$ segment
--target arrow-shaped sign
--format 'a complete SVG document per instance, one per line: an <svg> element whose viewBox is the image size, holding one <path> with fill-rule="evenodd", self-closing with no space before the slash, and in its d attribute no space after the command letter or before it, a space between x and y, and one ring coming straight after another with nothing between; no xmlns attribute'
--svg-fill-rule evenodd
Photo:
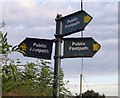
<svg viewBox="0 0 120 98"><path fill-rule="evenodd" d="M49 59L50 60L51 59L51 55L52 51L53 40L40 39L32 38L26 38L25 40L21 42L18 46L20 50L21 50L24 56L32 57L45 59Z"/></svg>
<svg viewBox="0 0 120 98"><path fill-rule="evenodd" d="M81 57L93 57L100 48L101 47L99 43L98 43L91 37L87 37L83 38L64 38L64 51L63 55L64 53L63 58Z"/></svg>
<svg viewBox="0 0 120 98"><path fill-rule="evenodd" d="M82 10L74 13L61 18L61 19L57 21L61 21L62 25L62 36L71 35L69 34L75 33L79 31L85 30L84 29L92 19L94 17L92 17L87 13L84 11Z"/></svg>

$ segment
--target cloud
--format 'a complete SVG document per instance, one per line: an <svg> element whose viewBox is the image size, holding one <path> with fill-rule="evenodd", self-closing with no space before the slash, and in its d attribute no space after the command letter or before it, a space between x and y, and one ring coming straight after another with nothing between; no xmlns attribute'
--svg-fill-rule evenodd
<svg viewBox="0 0 120 98"><path fill-rule="evenodd" d="M69 0L47 0L46 2L80 2L81 0L70 0L70 1ZM84 2L118 2L119 0L109 0L109 1L105 1L105 0L84 0ZM42 0L37 0L39 1L42 2ZM45 1L44 1L45 2Z"/></svg>
<svg viewBox="0 0 120 98"><path fill-rule="evenodd" d="M83 75L84 78L82 78L82 85L83 83L82 88L82 92L84 92L88 90L94 90L95 92L99 92L101 94L105 94L105 96L118 96L118 89L117 78L113 75L112 74L110 78L109 75L102 76L96 75L98 76ZM74 95L75 93L79 94L80 86L80 75L78 75L78 76L70 78L66 77L65 81L66 80L67 80L71 81L66 85L72 92ZM104 79L106 78L107 80Z"/></svg>
<svg viewBox="0 0 120 98"><path fill-rule="evenodd" d="M3 14L2 12L3 19L7 25L6 25L5 29L9 32L8 36L9 36L10 43L15 44L17 42L17 43L25 37L27 36L32 37L30 36L37 37L50 38L54 38L55 30L55 18L58 13L63 13L63 15L67 13L73 12L72 11L76 8L71 7L71 6L71 2L68 7L67 4L61 3L56 3L52 2L44 4L39 2L40 3L32 2L7 2L9 3L4 2L3 5ZM10 38L14 38L17 40L15 41L13 41L15 40ZM73 3L72 5L74 5L77 3ZM17 38L15 37L20 36ZM14 32L14 36L13 34ZM41 36L42 35L44 36Z"/></svg>
<svg viewBox="0 0 120 98"><path fill-rule="evenodd" d="M0 22L2 22L2 3L0 3Z"/></svg>
<svg viewBox="0 0 120 98"><path fill-rule="evenodd" d="M99 92L99 94L105 94L105 96L118 96L118 87L117 83L92 83L94 82L91 83L87 82L87 85L83 79L82 91L83 93L87 91L88 90L94 90L95 92ZM78 79L73 78L72 80L74 79L75 80L70 82L69 85L68 83L66 87L69 88L70 92L71 90L73 94L77 93L78 95L80 91L80 86L79 79Z"/></svg>
<svg viewBox="0 0 120 98"><path fill-rule="evenodd" d="M56 3L52 2L53 3L44 4L33 2L34 3L27 2L21 3L23 2L15 2L13 3L4 3L3 6L3 18L5 21L7 25L6 28L9 33L8 35L10 43L14 44L18 44L21 41L26 37L46 38L54 38L55 30L55 17L56 15L59 11L65 15L65 14L69 13L78 8L79 7L76 7L74 8L75 5L79 6L79 4L75 3L74 4L68 3L68 7L67 4L60 3ZM109 61L111 61L113 59L117 62L117 55L116 57L117 51L117 20L116 16L117 14L116 3L86 3L86 9L88 13L92 13L93 19L90 24L86 27L85 34L84 36L91 36L100 43L102 47L101 46L100 52L95 55L97 57L95 58L99 57L98 59L94 59L96 60L94 64L93 62L92 58L90 63L89 61L85 61L89 63L92 65L100 65L104 66L105 64L109 65L110 64ZM78 71L77 66L80 65L80 61L75 59L75 61L72 61L70 60L71 63L67 63L70 61L64 60L63 60L63 70L64 68L66 69L68 67L64 67L65 66L72 66L68 68L72 70L74 72ZM105 56L106 58L108 57L108 62L104 61ZM91 6L90 6L91 4L93 8L95 8L95 10L93 9L89 10ZM112 66L117 63L114 63L113 61L113 65L111 63L111 67ZM73 65L77 67L74 67L74 70L72 68ZM109 57L107 56L111 55L111 57ZM106 19L104 18L105 16L106 18ZM78 34L75 35L78 36ZM113 50L114 52L114 53L112 52ZM112 57L113 55L114 57L114 58ZM98 69L99 71L99 66ZM100 64L99 62L100 60Z"/></svg>
<svg viewBox="0 0 120 98"><path fill-rule="evenodd" d="M53 2L46 4L37 3L37 4L34 2L30 3L32 2L16 2L12 3L3 3L3 7L4 7L3 9L4 13L3 11L3 16L10 16L8 17L3 17L3 19L5 18L6 21L9 22L15 22L16 20L16 23L22 24L24 23L29 26L39 25L42 26L42 25L44 26L48 25L48 22L53 23L57 14L62 12L63 14L69 11L69 12L73 10L70 6L66 7L65 6L63 3L55 3ZM56 8L58 7L58 9L54 9ZM17 11L17 15L16 13ZM50 23L49 25L51 25ZM64 10L65 9L67 10Z"/></svg>

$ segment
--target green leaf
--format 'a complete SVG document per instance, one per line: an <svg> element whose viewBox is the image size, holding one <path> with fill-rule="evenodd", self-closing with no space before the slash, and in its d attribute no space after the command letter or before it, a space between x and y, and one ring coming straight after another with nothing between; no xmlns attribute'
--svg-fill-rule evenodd
<svg viewBox="0 0 120 98"><path fill-rule="evenodd" d="M3 37L3 39L6 39L7 35L7 31Z"/></svg>
<svg viewBox="0 0 120 98"><path fill-rule="evenodd" d="M0 38L3 38L3 34L4 33L0 32Z"/></svg>
<svg viewBox="0 0 120 98"><path fill-rule="evenodd" d="M0 46L0 51L2 51L2 46Z"/></svg>

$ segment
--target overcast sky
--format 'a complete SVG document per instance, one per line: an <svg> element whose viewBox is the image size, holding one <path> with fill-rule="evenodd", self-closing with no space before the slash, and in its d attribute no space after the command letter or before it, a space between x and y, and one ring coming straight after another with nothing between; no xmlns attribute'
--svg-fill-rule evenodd
<svg viewBox="0 0 120 98"><path fill-rule="evenodd" d="M101 49L95 54L93 58L84 58L84 69L83 74L86 81L90 89L92 89L101 93L102 94L103 93L108 96L117 96L118 94L118 40L118 0L109 0L112 2L105 2L102 0L99 3L98 0L92 0L89 2L87 2L88 0L84 3L84 10L88 13L93 17L93 20L89 23L84 32L84 37L91 37L101 44ZM15 2L15 0L12 0L8 2L6 0L0 4L2 4L1 10L2 16L1 21L4 20L6 25L4 31L8 31L8 39L9 43L13 45L17 45L27 37L30 37L44 39L54 39L55 29L55 18L57 14L62 14L62 16L64 16L80 10L80 4L79 0L69 2L66 0L59 0L59 2L55 2L54 0L33 0L21 1ZM69 80L70 82L68 86L68 88L72 91L73 95L75 93L79 93L79 76L81 73L81 58L73 58L69 59L65 59L61 60L61 66L64 72L65 76L65 80ZM19 53L12 53L12 54L8 56L12 59L14 59L18 58L24 63L30 60L33 61L37 60L37 59L26 57ZM54 67L54 62L53 58L54 54L54 45L53 47L52 58L50 67ZM80 32L77 32L77 33L67 36L68 37L80 37ZM83 87L83 91L86 91L88 89L85 83L86 82L83 82L84 86Z"/></svg>

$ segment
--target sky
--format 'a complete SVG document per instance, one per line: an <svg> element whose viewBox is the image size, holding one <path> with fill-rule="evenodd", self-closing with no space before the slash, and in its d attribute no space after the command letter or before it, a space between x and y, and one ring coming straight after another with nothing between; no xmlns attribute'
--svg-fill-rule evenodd
<svg viewBox="0 0 120 98"><path fill-rule="evenodd" d="M88 25L85 29L84 33L84 37L91 37L97 41L101 45L101 49L91 58L83 58L83 74L85 81L83 81L83 92L84 92L88 89L92 89L103 94L103 93L108 96L118 96L118 0L111 0L107 1L101 0L89 0L84 0L84 4L83 9L89 14L93 17L93 19ZM17 45L27 37L37 38L44 39L54 39L54 36L56 28L56 24L55 19L57 14L62 14L62 16L65 16L80 10L80 0L70 0L72 1L64 0L58 0L57 2L54 0L45 0L47 1L41 0L18 0L16 3L16 0L5 0L3 1L1 0L0 5L2 5L2 7L0 7L1 18L0 19L1 23L4 19L6 25L3 31L8 33L8 42L13 45ZM79 95L79 79L80 75L82 72L81 62L81 58L67 58L61 60L61 68L63 69L65 77L64 80L68 80L70 81L67 86L71 91L73 94L78 93ZM28 61L35 61L38 59L28 57L24 57L22 54L18 53L13 53L9 55L10 58L16 60L16 58L19 58L22 62L23 64L27 62ZM54 45L53 44L52 58L50 67L54 67L54 58L53 60L55 48L54 50ZM76 32L76 33L65 37L80 37L81 32Z"/></svg>

